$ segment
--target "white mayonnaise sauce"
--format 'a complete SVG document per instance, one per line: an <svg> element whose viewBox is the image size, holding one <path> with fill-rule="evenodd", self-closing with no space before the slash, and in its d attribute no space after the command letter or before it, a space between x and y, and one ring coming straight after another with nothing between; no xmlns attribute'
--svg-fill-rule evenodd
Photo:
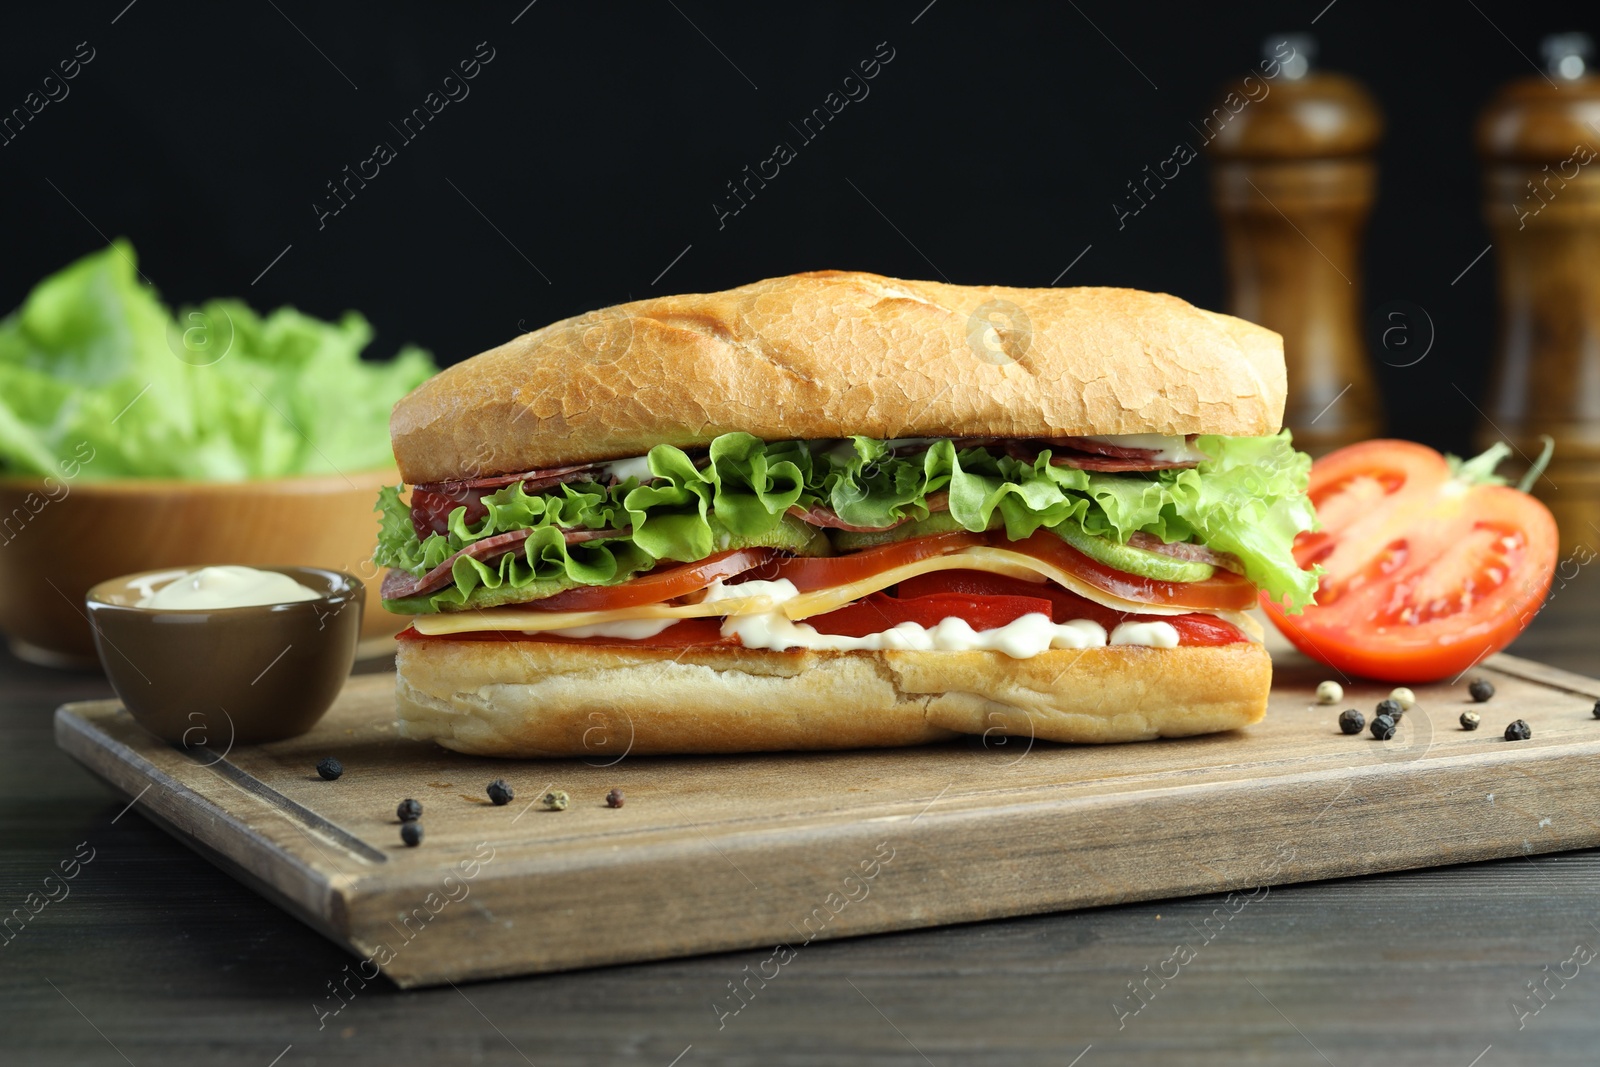
<svg viewBox="0 0 1600 1067"><path fill-rule="evenodd" d="M1167 622L1122 623L1109 636L1101 625L1091 620L1074 620L1058 624L1042 613L1030 613L997 628L977 632L960 617L947 617L930 629L908 621L881 632L858 637L821 633L807 623L790 620L779 610L725 617L720 631L724 637L737 637L745 648L781 651L796 649L835 651L883 650L950 651L989 650L1019 659L1030 658L1051 649L1081 649L1118 645L1170 648L1178 644L1177 630ZM657 636L677 621L670 619L620 621L548 631L566 637L610 637L639 640ZM730 585L717 581L706 589L705 602L764 596L779 604L799 595L792 582L784 579L773 581L756 580Z"/></svg>
<svg viewBox="0 0 1600 1067"><path fill-rule="evenodd" d="M543 632L559 636L575 638L602 637L641 640L655 637L679 620L672 618L659 619L642 619L624 620L558 629Z"/></svg>
<svg viewBox="0 0 1600 1067"><path fill-rule="evenodd" d="M648 456L640 456L611 461L600 465L600 470L620 482L631 476L636 478L642 483L649 482L654 477L649 467Z"/></svg>
<svg viewBox="0 0 1600 1067"><path fill-rule="evenodd" d="M780 651L797 648L833 651L882 650L950 651L995 650L1017 659L1030 658L1052 648L1080 649L1103 646L1108 642L1104 628L1090 620L1076 620L1057 625L1042 613L1027 614L999 628L975 632L964 619L949 616L930 629L908 621L881 632L860 637L819 633L812 625L787 619L779 611L759 614L727 617L722 627L723 636L737 636L745 647Z"/></svg>
<svg viewBox="0 0 1600 1067"><path fill-rule="evenodd" d="M136 607L168 610L201 610L270 605L319 599L322 594L281 573L234 565L207 567L185 574L152 593L147 593L136 602Z"/></svg>
<svg viewBox="0 0 1600 1067"><path fill-rule="evenodd" d="M1183 436L1174 436L1155 434L1126 434L1128 435L1088 436L1086 439L1117 447L1154 450L1157 454L1154 459L1164 462L1199 462L1208 459L1207 455L1197 449Z"/></svg>
<svg viewBox="0 0 1600 1067"><path fill-rule="evenodd" d="M1114 629L1109 639L1109 645L1135 645L1159 648L1173 648L1179 644L1179 636L1175 628L1169 622L1156 621L1152 622L1123 622Z"/></svg>
<svg viewBox="0 0 1600 1067"><path fill-rule="evenodd" d="M769 597L776 605L800 596L799 592L792 582L786 579L770 580L751 580L729 586L719 579L714 581L706 588L702 603L757 597Z"/></svg>

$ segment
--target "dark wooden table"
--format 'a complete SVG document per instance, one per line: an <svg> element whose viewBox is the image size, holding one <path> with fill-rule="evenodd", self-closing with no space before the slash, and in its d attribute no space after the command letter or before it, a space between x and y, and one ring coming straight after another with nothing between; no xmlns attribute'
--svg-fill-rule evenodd
<svg viewBox="0 0 1600 1067"><path fill-rule="evenodd" d="M24 904L64 859L93 855L54 900L0 942L0 1064L193 1064L297 1067L310 1064L679 1064L1041 1064L1088 1067L1127 1063L1507 1066L1600 1063L1600 956L1600 901L1600 852L1573 853L1275 889L1245 907L1166 984L1151 977L1141 1010L1128 987L1161 970L1179 942L1201 943L1195 929L1223 900L1198 897L810 946L721 1026L713 1006L765 951L405 993L371 982L335 1016L318 1017L350 958L150 825L53 747L50 712L61 702L110 695L103 679L36 668L0 658L0 916ZM1600 673L1600 577L1586 568L1562 587L1512 652L1585 673Z"/></svg>

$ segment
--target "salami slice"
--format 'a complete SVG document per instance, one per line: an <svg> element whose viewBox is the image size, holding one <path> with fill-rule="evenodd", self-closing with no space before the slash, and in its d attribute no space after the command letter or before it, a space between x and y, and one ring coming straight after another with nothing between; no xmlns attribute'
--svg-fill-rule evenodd
<svg viewBox="0 0 1600 1067"><path fill-rule="evenodd" d="M1007 452L1015 458L1032 463L1043 448L1050 448L1052 465L1097 472L1113 473L1146 472L1173 469L1189 469L1197 466L1199 461L1171 461L1154 459L1159 454L1151 450L1116 449L1125 453L1143 453L1143 457L1131 456L1114 456L1079 451L1047 439L1009 442ZM1054 440L1066 441L1075 439L1067 438Z"/></svg>
<svg viewBox="0 0 1600 1067"><path fill-rule="evenodd" d="M419 578L392 568L383 580L380 590L383 599L394 599L431 593L450 585L453 581L452 571L454 562L464 556L486 561L499 558L522 544L531 535L532 529L522 529L499 534L476 541L450 556ZM599 530L573 529L563 531L566 543L573 544L602 539L627 536L631 531L631 526L618 529L603 529Z"/></svg>
<svg viewBox="0 0 1600 1067"><path fill-rule="evenodd" d="M412 522L420 540L425 540L430 533L446 533L448 528L448 515L458 506L465 506L464 520L469 526L478 522L488 513L482 498L522 478L524 492L532 494L553 488L561 484L593 478L597 465L591 464L511 475L444 483L433 483L414 486L412 492Z"/></svg>
<svg viewBox="0 0 1600 1067"><path fill-rule="evenodd" d="M583 475L598 468L600 463L583 464L433 483L417 484L414 489L450 496L465 496L465 491L474 489L493 490L518 482L523 482L525 491L531 492L538 488L547 488L568 481L580 480Z"/></svg>
<svg viewBox="0 0 1600 1067"><path fill-rule="evenodd" d="M881 532L893 529L914 520L908 516L886 526L858 526L845 523L832 508L820 505L807 510L796 505L790 508L787 514L813 526L858 533ZM948 493L937 493L926 498L926 505L930 514L948 511Z"/></svg>
<svg viewBox="0 0 1600 1067"><path fill-rule="evenodd" d="M1231 553L1219 552L1204 545L1184 542L1163 542L1160 538L1140 530L1134 533L1126 542L1132 547L1186 561L1203 563L1238 574L1244 575L1242 563Z"/></svg>

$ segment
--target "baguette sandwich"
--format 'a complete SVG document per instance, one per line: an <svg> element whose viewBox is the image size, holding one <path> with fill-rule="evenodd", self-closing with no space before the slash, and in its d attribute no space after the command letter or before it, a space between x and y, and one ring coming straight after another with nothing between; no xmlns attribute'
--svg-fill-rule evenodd
<svg viewBox="0 0 1600 1067"><path fill-rule="evenodd" d="M1117 742L1236 729L1265 714L1271 667L1250 609L1262 594L1294 610L1310 601L1317 579L1294 564L1290 543L1315 520L1306 492L1309 463L1281 429L1286 373L1278 334L1164 295L1114 288L1016 289L895 280L866 273L824 271L767 280L722 293L652 298L558 322L442 371L395 406L390 429L403 486L382 493L383 605L413 618L398 645L399 731L470 754L521 757L730 752L910 745L969 733L1068 742Z"/></svg>

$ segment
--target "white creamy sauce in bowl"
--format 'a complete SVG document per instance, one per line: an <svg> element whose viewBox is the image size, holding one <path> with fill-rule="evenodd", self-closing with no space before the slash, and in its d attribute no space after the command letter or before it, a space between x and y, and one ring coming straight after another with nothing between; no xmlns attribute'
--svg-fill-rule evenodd
<svg viewBox="0 0 1600 1067"><path fill-rule="evenodd" d="M236 565L209 566L184 574L156 590L147 592L133 605L140 608L164 610L213 610L240 607L271 605L320 599L323 595L284 574Z"/></svg>

